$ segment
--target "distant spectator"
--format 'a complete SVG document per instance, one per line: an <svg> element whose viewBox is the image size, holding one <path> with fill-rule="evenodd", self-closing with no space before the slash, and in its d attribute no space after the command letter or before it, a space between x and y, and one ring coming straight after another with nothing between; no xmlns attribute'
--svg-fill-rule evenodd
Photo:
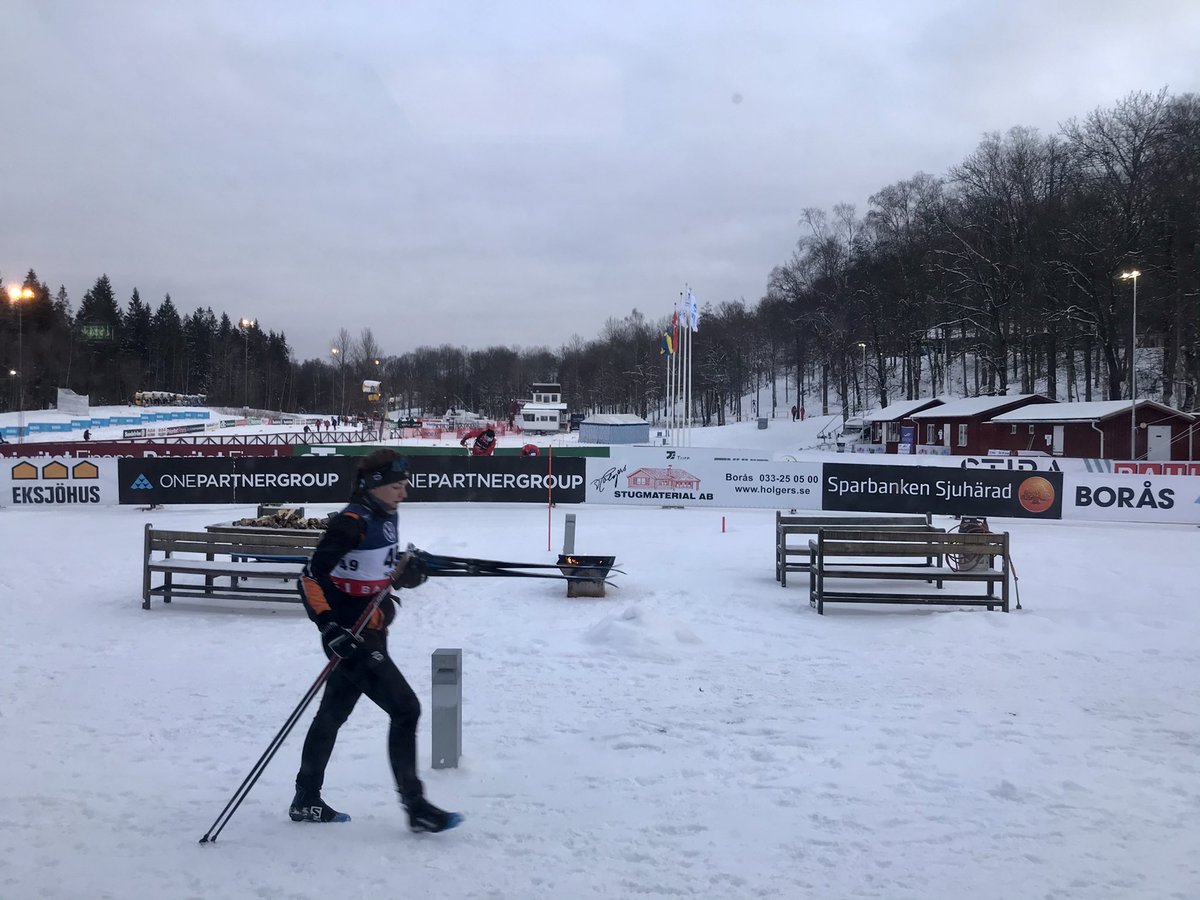
<svg viewBox="0 0 1200 900"><path fill-rule="evenodd" d="M460 442L461 446L466 447L468 441L473 439L475 441L470 448L470 456L491 456L494 452L497 442L494 430L490 427L485 428L472 430L465 435Z"/></svg>
<svg viewBox="0 0 1200 900"><path fill-rule="evenodd" d="M799 413L799 409L797 405L792 405L791 410L792 420L795 421L798 419Z"/></svg>
<svg viewBox="0 0 1200 900"><path fill-rule="evenodd" d="M537 457L539 454L539 448L533 444L529 443L522 446L520 455L523 457Z"/></svg>
<svg viewBox="0 0 1200 900"><path fill-rule="evenodd" d="M91 435L90 429L86 429L83 433L83 441L90 441Z"/></svg>

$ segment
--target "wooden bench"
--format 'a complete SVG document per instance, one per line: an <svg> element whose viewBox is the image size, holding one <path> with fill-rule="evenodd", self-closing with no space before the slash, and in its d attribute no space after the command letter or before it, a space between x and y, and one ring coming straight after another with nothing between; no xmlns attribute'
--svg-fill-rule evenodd
<svg viewBox="0 0 1200 900"><path fill-rule="evenodd" d="M808 572L810 555L807 542L797 545L789 544L788 537L792 535L815 536L820 528L843 527L854 528L931 526L931 516L914 514L869 515L833 514L785 515L777 510L775 529L776 540L775 557L775 578L785 588L787 572ZM801 561L792 561L796 557Z"/></svg>
<svg viewBox="0 0 1200 900"><path fill-rule="evenodd" d="M999 605L1005 613L1009 611L1009 533L952 533L882 529L858 530L837 528L820 530L816 540L810 540L810 603L822 615L826 603L870 603L966 606L984 606L990 611ZM956 568L948 564L935 567L883 565L880 560L934 554L946 561L964 557L986 556L986 564ZM830 589L829 582L852 581L851 587ZM969 584L979 585L984 591L971 593L964 589ZM942 590L947 583L962 588L956 591ZM900 591L896 581L906 582L907 591Z"/></svg>
<svg viewBox="0 0 1200 900"><path fill-rule="evenodd" d="M158 596L167 604L175 597L300 602L296 582L321 533L297 530L292 534L258 534L161 530L147 524L144 532L143 609L150 609L151 597ZM158 584L153 583L155 573L163 576Z"/></svg>

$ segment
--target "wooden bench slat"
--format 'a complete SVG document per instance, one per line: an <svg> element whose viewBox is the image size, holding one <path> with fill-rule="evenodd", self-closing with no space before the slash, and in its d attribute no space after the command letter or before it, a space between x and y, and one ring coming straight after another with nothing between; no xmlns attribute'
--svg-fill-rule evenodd
<svg viewBox="0 0 1200 900"><path fill-rule="evenodd" d="M288 577L297 578L303 570L303 563L230 562L215 560L193 560L168 559L151 561L148 565L151 571L185 573L211 575L227 575L241 577Z"/></svg>
<svg viewBox="0 0 1200 900"><path fill-rule="evenodd" d="M926 542L901 542L897 541L875 542L862 540L846 541L840 538L823 544L825 555L865 555L906 556L958 554L985 555L995 555L1003 552L1003 544L990 544L986 545L974 544L965 545L932 538Z"/></svg>
<svg viewBox="0 0 1200 900"><path fill-rule="evenodd" d="M875 579L881 581L887 581L892 579L930 581L1001 581L1004 577L1003 573L994 569L978 569L967 571L959 571L944 567L929 566L891 567L872 566L871 568L853 568L853 564L847 564L824 569L825 578Z"/></svg>

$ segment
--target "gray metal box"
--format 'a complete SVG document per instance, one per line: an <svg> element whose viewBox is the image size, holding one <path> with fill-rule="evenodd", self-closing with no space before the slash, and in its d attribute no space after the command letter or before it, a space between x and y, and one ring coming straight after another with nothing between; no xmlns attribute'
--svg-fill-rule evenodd
<svg viewBox="0 0 1200 900"><path fill-rule="evenodd" d="M432 713L431 718L432 768L457 768L462 749L462 649L436 649L432 655Z"/></svg>

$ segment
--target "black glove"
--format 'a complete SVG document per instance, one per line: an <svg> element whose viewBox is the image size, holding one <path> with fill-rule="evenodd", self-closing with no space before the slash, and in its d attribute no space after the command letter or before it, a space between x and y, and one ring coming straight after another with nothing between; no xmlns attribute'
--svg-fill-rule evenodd
<svg viewBox="0 0 1200 900"><path fill-rule="evenodd" d="M349 659L362 649L362 639L343 626L335 622L330 622L321 630L321 637L322 643L326 650L340 659Z"/></svg>
<svg viewBox="0 0 1200 900"><path fill-rule="evenodd" d="M408 589L416 588L427 580L428 574L426 567L421 559L415 553L411 553L404 569L393 577L392 582L393 586Z"/></svg>

